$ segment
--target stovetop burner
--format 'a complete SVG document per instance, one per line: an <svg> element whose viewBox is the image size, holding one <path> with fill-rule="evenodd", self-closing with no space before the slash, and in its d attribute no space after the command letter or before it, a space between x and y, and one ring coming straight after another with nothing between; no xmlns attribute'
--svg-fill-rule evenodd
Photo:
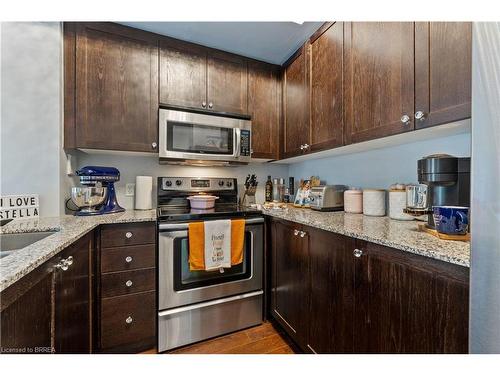
<svg viewBox="0 0 500 375"><path fill-rule="evenodd" d="M187 221L209 219L221 219L245 217L261 215L261 211L254 209L246 208L238 206L237 180L232 178L187 177L158 177L158 220L163 222L168 221ZM192 195L202 193L218 196L214 208L206 210L191 209L187 198Z"/></svg>

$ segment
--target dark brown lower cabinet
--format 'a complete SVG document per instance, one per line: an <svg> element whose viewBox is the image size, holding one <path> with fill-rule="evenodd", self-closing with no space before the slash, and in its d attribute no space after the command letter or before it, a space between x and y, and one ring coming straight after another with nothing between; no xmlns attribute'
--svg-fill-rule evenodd
<svg viewBox="0 0 500 375"><path fill-rule="evenodd" d="M356 352L361 353L468 353L468 309L469 273L467 268L403 252L369 242L357 241L356 248L362 252L361 257L354 257L355 267L355 320L354 338Z"/></svg>
<svg viewBox="0 0 500 375"><path fill-rule="evenodd" d="M1 353L91 353L91 299L90 258L92 249L93 237L92 233L85 236L69 247L9 287L1 293L1 312L0 316L1 324ZM68 267L60 267L65 259Z"/></svg>
<svg viewBox="0 0 500 375"><path fill-rule="evenodd" d="M92 243L93 239L90 234L83 238L63 251L60 255L61 260L68 260L70 264L66 270L58 269L55 273L55 292L54 296L55 300L55 349L56 353L91 353L91 321L92 317L91 310L92 306L91 281L91 267Z"/></svg>
<svg viewBox="0 0 500 375"><path fill-rule="evenodd" d="M468 353L468 310L469 272L468 268L413 254L279 219L271 219L271 279L271 314L276 320L305 352L314 353Z"/></svg>
<svg viewBox="0 0 500 375"><path fill-rule="evenodd" d="M352 251L355 241L354 239L318 229L308 227L303 230L306 231L309 245L310 285L308 349L316 353L352 353L354 348L352 331L355 323L353 319L354 305L354 268L352 262Z"/></svg>
<svg viewBox="0 0 500 375"><path fill-rule="evenodd" d="M294 340L298 344L303 348L307 346L307 333L308 298L307 294L309 289L308 280L308 271L309 265L307 243L305 237L300 237L301 225L281 220L273 220L272 227L272 272L272 286L271 314Z"/></svg>

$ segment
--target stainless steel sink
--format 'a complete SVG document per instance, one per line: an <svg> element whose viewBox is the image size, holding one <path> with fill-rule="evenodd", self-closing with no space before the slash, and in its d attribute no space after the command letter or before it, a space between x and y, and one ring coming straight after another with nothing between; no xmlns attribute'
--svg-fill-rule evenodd
<svg viewBox="0 0 500 375"><path fill-rule="evenodd" d="M0 234L0 259L11 254L15 251L21 249L41 240L57 232L55 231L47 231L43 232L16 233L10 234Z"/></svg>

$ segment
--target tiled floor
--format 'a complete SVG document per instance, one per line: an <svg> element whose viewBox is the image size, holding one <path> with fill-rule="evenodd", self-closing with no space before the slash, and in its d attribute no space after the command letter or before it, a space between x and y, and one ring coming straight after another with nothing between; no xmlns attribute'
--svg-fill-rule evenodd
<svg viewBox="0 0 500 375"><path fill-rule="evenodd" d="M191 345L171 351L170 354L294 354L294 350L286 337L275 328L269 321L264 324L234 333Z"/></svg>

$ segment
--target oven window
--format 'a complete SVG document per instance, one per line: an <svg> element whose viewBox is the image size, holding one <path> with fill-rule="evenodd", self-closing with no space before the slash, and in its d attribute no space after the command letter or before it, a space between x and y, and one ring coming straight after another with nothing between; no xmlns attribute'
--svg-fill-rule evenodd
<svg viewBox="0 0 500 375"><path fill-rule="evenodd" d="M226 128L168 121L167 126L167 150L171 151L184 152L203 154L220 154L229 155L233 154L233 129Z"/></svg>
<svg viewBox="0 0 500 375"><path fill-rule="evenodd" d="M231 281L246 279L251 276L251 235L250 231L246 231L245 233L243 263L229 268L225 268L222 274L220 270L208 271L190 271L188 262L189 256L189 244L188 237L179 237L174 240L174 290L178 291L213 285L225 283Z"/></svg>

